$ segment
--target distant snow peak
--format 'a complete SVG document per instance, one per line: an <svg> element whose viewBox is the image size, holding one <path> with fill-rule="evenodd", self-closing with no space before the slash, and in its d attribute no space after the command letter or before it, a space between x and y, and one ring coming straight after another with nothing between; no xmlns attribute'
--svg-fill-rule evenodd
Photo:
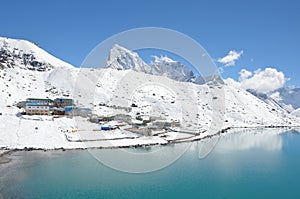
<svg viewBox="0 0 300 199"><path fill-rule="evenodd" d="M137 53L129 50L117 44L115 44L111 49L109 53L109 55L106 61L106 67L119 70L126 70L131 69L136 71L141 72L149 73L151 70L150 66L149 66L141 59Z"/></svg>
<svg viewBox="0 0 300 199"><path fill-rule="evenodd" d="M154 55L154 62L150 63L150 65L146 64L139 56L138 53L129 50L122 46L115 44L110 51L106 63L106 67L119 70L128 70L130 69L139 72L145 72L143 73L159 76L164 76L177 81L189 82L193 82L195 78L195 75L192 70L178 61L172 60L171 58L164 56L159 57Z"/></svg>
<svg viewBox="0 0 300 199"><path fill-rule="evenodd" d="M175 61L165 56L161 56L161 57L154 56L154 62L152 62L151 66L153 75L164 76L177 81L187 82L191 82L195 79L195 75L192 70L178 61Z"/></svg>
<svg viewBox="0 0 300 199"><path fill-rule="evenodd" d="M280 103L285 105L287 106L291 105L292 109L299 109L300 107L300 88L293 86L286 86L288 87L283 87L278 89L274 91L269 93L270 97L271 97ZM290 109L289 111L291 111Z"/></svg>
<svg viewBox="0 0 300 199"><path fill-rule="evenodd" d="M170 58L166 56L162 56L158 57L159 56L153 56L154 60L155 63L159 63L163 62L170 63L175 63L179 61L177 61L173 60Z"/></svg>

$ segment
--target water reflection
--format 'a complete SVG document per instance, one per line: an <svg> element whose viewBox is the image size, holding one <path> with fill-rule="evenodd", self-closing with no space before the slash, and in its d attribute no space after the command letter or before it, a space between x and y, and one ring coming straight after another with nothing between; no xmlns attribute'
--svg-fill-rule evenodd
<svg viewBox="0 0 300 199"><path fill-rule="evenodd" d="M191 144L192 143L183 143L178 145L158 146L147 147L137 148L125 148L102 150L88 150L92 156L96 160L109 167L118 171L130 173L146 173L155 171L166 167L172 164L184 154Z"/></svg>
<svg viewBox="0 0 300 199"><path fill-rule="evenodd" d="M219 141L216 146L215 149L216 152L221 152L241 150L258 149L270 151L280 151L283 146L283 138L279 135L288 131L284 129L259 128L261 129L239 129L233 130L228 134L220 137Z"/></svg>

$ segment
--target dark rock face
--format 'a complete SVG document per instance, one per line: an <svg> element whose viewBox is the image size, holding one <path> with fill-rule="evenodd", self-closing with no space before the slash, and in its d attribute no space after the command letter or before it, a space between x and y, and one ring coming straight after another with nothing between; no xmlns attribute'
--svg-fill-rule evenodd
<svg viewBox="0 0 300 199"><path fill-rule="evenodd" d="M51 64L38 61L37 61L36 57L32 54L27 53L23 53L21 49L18 53L12 52L8 49L5 49L3 46L0 50L0 69L11 68L15 68L17 67L26 70L40 71L42 72L51 70L53 67ZM13 50L17 50L19 49L15 49Z"/></svg>

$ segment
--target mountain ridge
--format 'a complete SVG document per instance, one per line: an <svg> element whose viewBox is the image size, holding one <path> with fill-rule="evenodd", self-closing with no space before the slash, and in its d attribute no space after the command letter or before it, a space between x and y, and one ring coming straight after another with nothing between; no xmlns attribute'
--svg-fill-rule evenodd
<svg viewBox="0 0 300 199"><path fill-rule="evenodd" d="M200 76L196 76L192 70L188 67L184 65L180 62L165 56L158 57L154 55L154 61L148 64L144 62L142 58L137 53L130 50L116 43L111 49L108 57L105 64L105 67L120 70L128 70L130 69L139 72L143 72L147 74L159 76L164 76L177 81L197 83L195 84L204 84L206 79Z"/></svg>
<svg viewBox="0 0 300 199"><path fill-rule="evenodd" d="M12 39L4 37L0 37L0 69L18 67L22 69L29 70L44 71L48 71L54 68L61 67L73 68L72 65L57 58L41 48L36 44L32 42L25 40L16 39Z"/></svg>

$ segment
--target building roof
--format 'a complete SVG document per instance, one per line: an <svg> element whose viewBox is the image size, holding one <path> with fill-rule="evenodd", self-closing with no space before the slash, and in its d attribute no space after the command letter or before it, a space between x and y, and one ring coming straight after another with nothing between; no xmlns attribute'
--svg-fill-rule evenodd
<svg viewBox="0 0 300 199"><path fill-rule="evenodd" d="M56 98L55 101L73 101L73 99L69 98Z"/></svg>
<svg viewBox="0 0 300 199"><path fill-rule="evenodd" d="M26 103L26 106L49 106L47 104L34 102L30 102Z"/></svg>
<svg viewBox="0 0 300 199"><path fill-rule="evenodd" d="M68 108L71 109L75 107L71 106L65 106L65 108Z"/></svg>
<svg viewBox="0 0 300 199"><path fill-rule="evenodd" d="M66 106L64 107L65 111L65 112L69 112L73 111L73 106Z"/></svg>
<svg viewBox="0 0 300 199"><path fill-rule="evenodd" d="M48 98L27 98L26 101L48 101L53 102L53 100Z"/></svg>

